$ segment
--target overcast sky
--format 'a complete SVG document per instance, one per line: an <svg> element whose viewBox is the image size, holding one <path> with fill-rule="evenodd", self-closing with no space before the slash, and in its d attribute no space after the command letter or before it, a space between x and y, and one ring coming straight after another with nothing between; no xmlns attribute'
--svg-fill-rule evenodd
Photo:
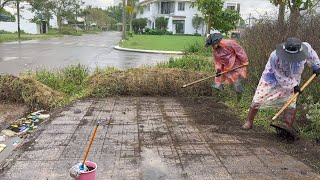
<svg viewBox="0 0 320 180"><path fill-rule="evenodd" d="M113 3L114 0L82 0L84 1L86 5L91 5L97 7L105 8L114 4Z"/></svg>
<svg viewBox="0 0 320 180"><path fill-rule="evenodd" d="M268 15L274 15L277 11L277 7L273 6L270 2L269 0L228 0L231 1L240 2L240 13L241 15L244 19L249 17L250 14L250 12L253 17L258 18L263 15L267 12Z"/></svg>

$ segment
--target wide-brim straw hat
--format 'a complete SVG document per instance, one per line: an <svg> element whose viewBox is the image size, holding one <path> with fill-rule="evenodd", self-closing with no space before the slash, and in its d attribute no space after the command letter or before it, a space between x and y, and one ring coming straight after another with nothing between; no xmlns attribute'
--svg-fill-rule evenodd
<svg viewBox="0 0 320 180"><path fill-rule="evenodd" d="M276 48L276 54L279 59L285 61L293 62L297 62L302 61L308 58L308 50L307 46L302 43L300 39L293 37L292 38L288 38L286 42L284 43L278 44Z"/></svg>

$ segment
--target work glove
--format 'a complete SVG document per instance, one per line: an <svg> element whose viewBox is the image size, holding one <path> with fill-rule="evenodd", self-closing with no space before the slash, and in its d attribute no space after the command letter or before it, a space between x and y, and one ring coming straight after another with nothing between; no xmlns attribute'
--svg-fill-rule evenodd
<svg viewBox="0 0 320 180"><path fill-rule="evenodd" d="M219 68L216 72L216 77L222 76L221 75L221 70Z"/></svg>
<svg viewBox="0 0 320 180"><path fill-rule="evenodd" d="M302 90L301 92L299 85L298 85L294 87L294 93L300 92L298 93L301 94L302 94Z"/></svg>
<svg viewBox="0 0 320 180"><path fill-rule="evenodd" d="M320 73L320 68L319 68L315 70L313 70L313 73L317 75L318 77Z"/></svg>

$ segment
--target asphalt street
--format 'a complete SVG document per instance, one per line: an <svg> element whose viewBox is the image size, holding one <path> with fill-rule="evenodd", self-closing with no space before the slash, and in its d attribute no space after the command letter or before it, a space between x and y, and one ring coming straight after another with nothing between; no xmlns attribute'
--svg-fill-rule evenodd
<svg viewBox="0 0 320 180"><path fill-rule="evenodd" d="M168 60L173 55L155 54L119 51L112 48L117 45L121 39L121 32L104 32L99 34L91 34L79 36L68 36L45 40L35 40L16 42L0 43L0 73L12 74L16 75L20 73L41 68L52 69L64 67L72 64L76 64L80 63L87 66L92 70L98 67L104 68L107 67L115 67L121 69L125 69L139 67L143 65L153 65L159 62Z"/></svg>

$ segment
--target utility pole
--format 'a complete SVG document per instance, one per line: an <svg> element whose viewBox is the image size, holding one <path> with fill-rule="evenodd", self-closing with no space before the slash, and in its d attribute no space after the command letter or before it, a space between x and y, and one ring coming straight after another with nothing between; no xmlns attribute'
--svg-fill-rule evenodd
<svg viewBox="0 0 320 180"><path fill-rule="evenodd" d="M249 27L251 27L251 21L252 17L251 16L251 12L249 15L249 19L248 17L249 21Z"/></svg>
<svg viewBox="0 0 320 180"><path fill-rule="evenodd" d="M16 1L17 5L17 16L18 30L18 38L20 42L21 37L20 22L20 2L19 1L21 0L18 0Z"/></svg>
<svg viewBox="0 0 320 180"><path fill-rule="evenodd" d="M123 4L122 15L122 39L124 40L125 39L126 27L126 8L125 10L126 4L126 0L123 0Z"/></svg>

